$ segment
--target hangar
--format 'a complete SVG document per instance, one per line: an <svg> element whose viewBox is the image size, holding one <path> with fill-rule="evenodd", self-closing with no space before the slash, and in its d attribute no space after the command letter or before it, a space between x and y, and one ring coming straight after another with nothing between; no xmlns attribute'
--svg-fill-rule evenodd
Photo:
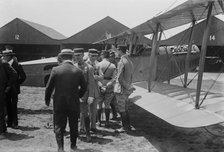
<svg viewBox="0 0 224 152"><path fill-rule="evenodd" d="M32 22L23 19L17 18L15 18L15 19L0 28L0 47L1 51L5 49L4 47L5 45L9 45L13 46L14 50L19 61L24 61L43 58L48 57L56 56L60 50L60 41L61 39L65 39L66 37L60 33L49 27Z"/></svg>

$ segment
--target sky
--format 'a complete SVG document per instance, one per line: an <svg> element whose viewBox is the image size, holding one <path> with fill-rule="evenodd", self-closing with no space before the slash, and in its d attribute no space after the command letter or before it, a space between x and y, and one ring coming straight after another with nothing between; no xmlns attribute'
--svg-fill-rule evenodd
<svg viewBox="0 0 224 152"><path fill-rule="evenodd" d="M0 28L15 18L19 18L23 19L40 24L50 27L54 29L67 37L69 37L99 21L107 16L109 16L130 28L132 28L152 18L153 17L186 1L187 0L0 0ZM167 33L169 38L169 34L173 35L172 33Z"/></svg>

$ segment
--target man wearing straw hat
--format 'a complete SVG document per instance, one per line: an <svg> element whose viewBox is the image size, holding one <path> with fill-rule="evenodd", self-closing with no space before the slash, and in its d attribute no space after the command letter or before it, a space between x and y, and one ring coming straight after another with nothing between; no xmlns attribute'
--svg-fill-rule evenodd
<svg viewBox="0 0 224 152"><path fill-rule="evenodd" d="M0 53L0 139L4 137L3 135L7 130L5 122L5 112L4 114L5 108L5 101L6 103L5 97L5 93L7 93L14 84L16 80L17 76L16 71L7 63L2 61L1 56L2 56Z"/></svg>
<svg viewBox="0 0 224 152"><path fill-rule="evenodd" d="M5 61L9 63L12 68L14 68L17 73L17 79L15 84L9 91L6 95L7 103L7 112L8 118L7 123L8 127L11 127L15 129L18 129L18 119L17 108L18 98L18 94L20 94L20 85L25 81L26 77L26 75L22 67L18 62L15 56L15 52L14 54L13 49L11 46L6 46L4 51L2 51L3 59Z"/></svg>
<svg viewBox="0 0 224 152"><path fill-rule="evenodd" d="M74 66L73 61L73 51L69 49L63 49L58 55L61 59L61 64L58 66L53 68L49 79L46 87L45 98L45 105L49 106L51 95L54 89L55 91L53 100L54 104L53 108L54 112L54 131L56 136L56 140L58 145L58 152L64 152L64 142L63 137L67 122L67 118L69 122L70 131L71 151L75 151L77 148L76 143L78 135L78 121L80 109L80 103L79 99L83 96L86 91L86 82L81 70Z"/></svg>

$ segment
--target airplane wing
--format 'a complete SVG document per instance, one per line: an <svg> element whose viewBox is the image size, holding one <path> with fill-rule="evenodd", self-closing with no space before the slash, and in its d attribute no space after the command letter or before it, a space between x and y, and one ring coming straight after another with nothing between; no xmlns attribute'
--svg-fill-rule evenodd
<svg viewBox="0 0 224 152"><path fill-rule="evenodd" d="M171 124L175 126L187 128L193 128L207 126L219 123L224 122L224 98L223 94L215 93L209 93L206 99L200 109L195 109L195 105L193 100L195 100L196 91L193 89L185 88L178 86L162 83L156 82L153 92L149 93L148 94L146 82L135 83L136 90L130 97L130 101L149 112ZM205 95L205 91L201 95L201 99Z"/></svg>
<svg viewBox="0 0 224 152"><path fill-rule="evenodd" d="M132 30L137 33L141 33L145 35L153 33L156 29L157 24L160 24L163 31L166 30L183 25L191 22L194 20L198 21L206 18L208 9L207 10L208 4L208 2L212 2L214 3L212 13L212 15L216 15L222 13L223 13L223 8L224 8L222 0L189 0L167 12L153 18L133 28Z"/></svg>
<svg viewBox="0 0 224 152"><path fill-rule="evenodd" d="M190 23L194 20L196 21L204 19L207 17L208 7L208 2L212 2L214 3L212 11L212 15L216 15L222 13L224 9L223 0L189 0L185 2L176 7L169 11L155 17L131 29L129 29L109 39L102 40L94 43L103 43L101 42L110 43L114 43L116 39L121 39L127 37L128 35L135 34L140 34L144 35L151 34L156 31L156 28L157 24L160 24L163 31L180 26L185 24Z"/></svg>

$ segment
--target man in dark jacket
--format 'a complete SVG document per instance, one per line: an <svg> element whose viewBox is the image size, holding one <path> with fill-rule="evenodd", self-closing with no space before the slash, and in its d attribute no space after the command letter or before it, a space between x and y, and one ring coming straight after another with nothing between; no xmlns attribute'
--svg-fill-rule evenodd
<svg viewBox="0 0 224 152"><path fill-rule="evenodd" d="M16 71L7 63L2 61L0 56L0 136L2 136L2 133L6 132L7 128L6 130L5 117L5 112L4 114L5 108L5 93L9 93L8 92L11 88L15 82L17 77Z"/></svg>
<svg viewBox="0 0 224 152"><path fill-rule="evenodd" d="M60 152L64 151L63 135L67 122L68 118L70 129L71 151L75 151L76 147L76 142L78 134L78 120L80 108L80 103L79 99L83 96L86 90L86 82L81 70L74 66L72 61L73 57L73 51L69 49L63 49L58 56L61 58L62 62L59 66L53 68L49 79L46 87L45 98L45 105L49 106L51 95L54 89L55 91L53 101L54 107L53 105L54 115L54 131L56 136L56 140L58 145L58 151Z"/></svg>
<svg viewBox="0 0 224 152"><path fill-rule="evenodd" d="M8 127L11 127L15 129L18 129L18 118L17 111L18 95L20 92L20 85L25 81L26 77L26 75L22 67L18 62L13 51L11 46L6 46L6 50L2 51L3 59L4 61L8 62L11 67L17 72L17 78L16 82L6 95L7 105L7 112L8 118L7 123Z"/></svg>

